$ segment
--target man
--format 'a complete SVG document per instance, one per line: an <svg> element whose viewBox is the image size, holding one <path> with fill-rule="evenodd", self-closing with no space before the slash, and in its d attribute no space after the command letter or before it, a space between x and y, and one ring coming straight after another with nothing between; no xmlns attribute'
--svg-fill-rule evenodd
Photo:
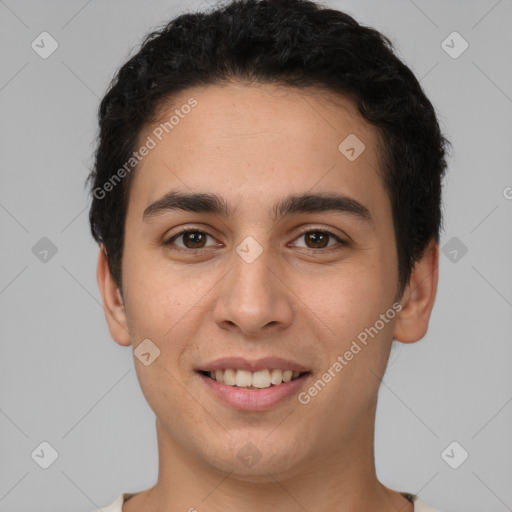
<svg viewBox="0 0 512 512"><path fill-rule="evenodd" d="M376 477L374 461L374 425L378 391L393 340L408 344L424 337L436 294L441 191L447 142L441 134L433 108L411 71L393 54L390 42L375 30L360 25L348 15L303 0L236 1L206 13L182 15L147 37L138 53L121 68L100 106L100 131L95 167L91 175L91 230L100 247L97 276L110 332L117 344L133 347L137 374L143 393L155 414L159 456L158 482L140 493L123 493L105 512L209 511L333 511L426 512L434 510L414 496L385 487Z"/></svg>

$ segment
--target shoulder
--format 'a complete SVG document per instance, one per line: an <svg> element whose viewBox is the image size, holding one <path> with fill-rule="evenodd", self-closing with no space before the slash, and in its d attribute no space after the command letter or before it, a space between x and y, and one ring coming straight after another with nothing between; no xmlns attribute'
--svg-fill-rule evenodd
<svg viewBox="0 0 512 512"><path fill-rule="evenodd" d="M118 496L114 502L107 506L99 508L92 512L122 512L122 506L125 500L133 494L127 493L123 493Z"/></svg>
<svg viewBox="0 0 512 512"><path fill-rule="evenodd" d="M439 512L439 511L431 507L422 501L414 494L409 493L405 492L399 492L403 497L414 504L414 512Z"/></svg>
<svg viewBox="0 0 512 512"><path fill-rule="evenodd" d="M133 496L133 493L123 493L118 496L114 502L107 506L97 509L92 512L122 512L122 505L129 497ZM413 499L414 507L414 512L440 512L420 500L415 496L410 495Z"/></svg>
<svg viewBox="0 0 512 512"><path fill-rule="evenodd" d="M414 512L439 512L438 510L431 507L425 503L420 500L416 497L413 502L414 504Z"/></svg>

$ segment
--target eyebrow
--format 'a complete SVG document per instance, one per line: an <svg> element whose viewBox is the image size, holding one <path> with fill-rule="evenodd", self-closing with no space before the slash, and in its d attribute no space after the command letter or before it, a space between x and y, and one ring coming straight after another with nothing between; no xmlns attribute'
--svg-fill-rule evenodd
<svg viewBox="0 0 512 512"><path fill-rule="evenodd" d="M300 195L289 195L272 206L273 220L279 220L289 215L299 213L337 212L349 214L371 223L373 222L369 209L358 201L345 195L321 194L304 194ZM185 193L177 191L171 191L151 204L144 210L143 217L144 221L164 213L178 210L196 213L207 213L226 218L232 213L226 200L220 196L208 193Z"/></svg>

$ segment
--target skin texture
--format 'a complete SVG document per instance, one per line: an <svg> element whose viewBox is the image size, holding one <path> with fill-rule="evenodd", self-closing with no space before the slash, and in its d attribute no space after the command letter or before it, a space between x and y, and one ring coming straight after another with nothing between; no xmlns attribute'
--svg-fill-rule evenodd
<svg viewBox="0 0 512 512"><path fill-rule="evenodd" d="M437 286L438 246L433 241L417 265L400 302L403 309L305 406L294 396L265 412L238 412L214 396L194 370L217 358L238 355L251 360L267 356L284 357L308 367L312 373L301 392L313 384L349 347L358 334L378 320L395 303L398 283L397 257L389 197L378 173L377 130L361 117L351 100L316 90L299 90L273 85L231 84L190 89L175 97L164 118L193 96L199 104L140 162L131 183L122 269L123 292L121 296L109 273L103 246L100 250L97 275L110 333L118 345L135 347L147 337L162 351L149 367L134 359L141 390L155 413L159 452L159 478L155 486L131 498L123 505L123 512L185 511L193 507L200 511L249 512L267 509L352 512L367 510L411 512L414 505L376 480L373 452L374 426L378 388L386 366L393 338L409 344L422 338L426 332ZM373 219L370 223L348 212L296 213L278 221L272 218L272 204L292 193L331 194L335 192L349 196L367 207ZM170 211L145 221L141 218L145 208L171 190L214 193L223 197L235 213L227 219L208 213ZM211 234L203 243L204 254L193 256L194 242L182 236L174 240L174 249L162 243L185 226ZM350 133L365 143L364 153L351 162L337 148ZM249 264L235 250L249 235L259 243L263 253ZM261 457L255 465L247 468L236 454L248 441L258 448ZM341 244L332 236L323 246L314 237L319 230L328 230L349 243ZM151 132L152 126L139 135L142 143ZM309 235L299 232L307 226Z"/></svg>

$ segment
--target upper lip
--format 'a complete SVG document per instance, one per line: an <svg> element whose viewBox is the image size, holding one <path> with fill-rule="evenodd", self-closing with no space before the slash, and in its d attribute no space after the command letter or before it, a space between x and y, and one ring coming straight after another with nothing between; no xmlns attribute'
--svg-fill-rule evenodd
<svg viewBox="0 0 512 512"><path fill-rule="evenodd" d="M277 357L266 357L253 360L249 360L242 357L224 357L205 364L198 369L200 371L210 371L230 369L237 370L245 370L253 372L268 369L278 369L295 371L300 372L308 372L309 370L305 367L293 361Z"/></svg>

